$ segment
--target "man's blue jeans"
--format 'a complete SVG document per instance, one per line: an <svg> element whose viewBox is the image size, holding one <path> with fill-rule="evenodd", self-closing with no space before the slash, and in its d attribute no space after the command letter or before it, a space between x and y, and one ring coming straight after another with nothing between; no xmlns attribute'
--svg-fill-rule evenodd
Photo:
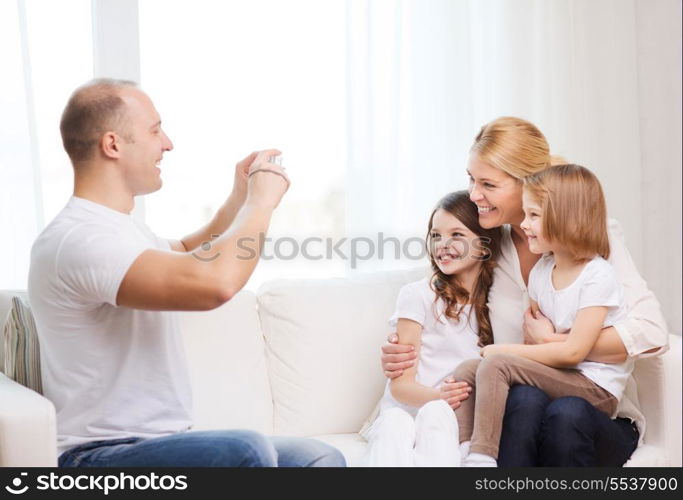
<svg viewBox="0 0 683 500"><path fill-rule="evenodd" d="M498 460L499 467L572 466L621 466L627 461L637 446L639 435L638 431L629 420L621 418L611 419L583 399L576 397L565 397L552 400L539 388L523 385L512 386L507 400Z"/></svg>
<svg viewBox="0 0 683 500"><path fill-rule="evenodd" d="M345 459L338 449L313 439L282 437L267 437L257 432L246 430L218 430L216 431L186 432L158 438L146 439L136 438L127 438L92 442L69 449L59 456L59 467L345 467Z"/></svg>

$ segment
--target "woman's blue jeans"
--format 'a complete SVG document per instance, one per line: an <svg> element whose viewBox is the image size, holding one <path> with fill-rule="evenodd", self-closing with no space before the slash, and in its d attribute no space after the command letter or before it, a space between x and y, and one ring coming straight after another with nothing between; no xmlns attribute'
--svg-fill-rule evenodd
<svg viewBox="0 0 683 500"><path fill-rule="evenodd" d="M186 432L153 439L127 438L92 442L69 449L59 456L59 467L345 467L345 459L339 450L322 442L312 439L266 436L250 430L219 430L215 431Z"/></svg>
<svg viewBox="0 0 683 500"><path fill-rule="evenodd" d="M523 385L512 386L507 400L498 460L499 467L574 466L621 466L627 461L637 446L639 435L637 428L626 418L611 419L583 399L576 397L565 397L552 400L542 391L534 387Z"/></svg>

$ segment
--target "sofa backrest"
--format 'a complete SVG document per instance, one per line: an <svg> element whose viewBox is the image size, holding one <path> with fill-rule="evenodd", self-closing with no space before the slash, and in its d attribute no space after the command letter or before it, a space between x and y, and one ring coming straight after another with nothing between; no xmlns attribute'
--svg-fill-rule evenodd
<svg viewBox="0 0 683 500"><path fill-rule="evenodd" d="M180 312L180 326L185 344L192 384L195 429L215 429L246 428L270 434L273 428L272 399L268 377L264 341L260 328L255 294L249 291L241 291L223 306L209 312Z"/></svg>
<svg viewBox="0 0 683 500"><path fill-rule="evenodd" d="M380 347L391 330L388 324L400 287L428 275L425 268L415 270L383 272L342 279L274 281L264 284L258 293L259 314L266 343L273 403L275 434L301 436L358 432L381 396L385 383L379 360Z"/></svg>

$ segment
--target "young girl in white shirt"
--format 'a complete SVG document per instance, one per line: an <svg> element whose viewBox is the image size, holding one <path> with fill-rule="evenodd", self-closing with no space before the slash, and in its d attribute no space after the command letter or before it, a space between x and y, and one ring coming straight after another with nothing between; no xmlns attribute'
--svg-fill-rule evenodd
<svg viewBox="0 0 683 500"><path fill-rule="evenodd" d="M454 372L454 379L472 384L474 393L456 411L459 424L461 448L466 466L496 466L503 417L509 388L516 383L539 387L552 399L568 396L580 396L611 417L615 412L633 366L631 359L619 365L584 361L602 330L625 318L627 312L622 288L610 264L606 261L610 251L607 230L607 217L604 197L599 181L587 168L566 164L552 167L525 178L523 196L524 221L520 224L527 237L530 250L543 256L531 270L528 288L532 313L541 312L554 324L556 333L568 334L554 342L539 345L503 344L490 345L482 349L483 360L470 360L460 365Z"/></svg>
<svg viewBox="0 0 683 500"><path fill-rule="evenodd" d="M479 225L476 205L471 202L467 191L460 191L444 196L430 217L428 225L427 248L433 272L432 276L404 286L400 291L395 312L389 323L396 327L400 343L414 346L418 361L400 376L388 382L380 406L380 414L364 434L369 443L365 463L370 466L460 466L457 422L451 406L457 407L460 403L452 399L465 385L447 379L456 365L465 360L478 357L480 348L492 342L492 332L488 316L487 297L500 240L500 228L484 229Z"/></svg>

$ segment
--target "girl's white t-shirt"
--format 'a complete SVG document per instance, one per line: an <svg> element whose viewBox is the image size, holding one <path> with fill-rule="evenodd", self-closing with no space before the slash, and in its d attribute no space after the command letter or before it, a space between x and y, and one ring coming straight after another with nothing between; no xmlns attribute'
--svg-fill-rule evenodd
<svg viewBox="0 0 683 500"><path fill-rule="evenodd" d="M552 283L552 274L555 264L554 258L550 253L542 257L531 270L529 277L529 298L537 302L542 313L551 320L557 333L569 333L575 321L578 311L587 307L604 306L608 308L607 315L603 323L603 328L609 327L626 318L627 310L622 287L611 265L601 257L597 256L586 264L577 278L567 287L557 290ZM620 399L633 368L633 359L629 358L622 364L611 364L586 361L579 363L576 368L598 385Z"/></svg>
<svg viewBox="0 0 683 500"><path fill-rule="evenodd" d="M478 323L470 305L465 306L458 320L447 318L444 313L447 304L430 288L431 277L405 285L400 290L395 311L389 322L394 328L400 318L412 320L422 325L420 356L415 380L425 386L437 388L445 378L451 375L453 371L463 360L478 358L481 349L478 345ZM398 402L391 394L390 381L387 381L383 397L380 403L380 411L389 408L398 407L415 416L418 409Z"/></svg>

